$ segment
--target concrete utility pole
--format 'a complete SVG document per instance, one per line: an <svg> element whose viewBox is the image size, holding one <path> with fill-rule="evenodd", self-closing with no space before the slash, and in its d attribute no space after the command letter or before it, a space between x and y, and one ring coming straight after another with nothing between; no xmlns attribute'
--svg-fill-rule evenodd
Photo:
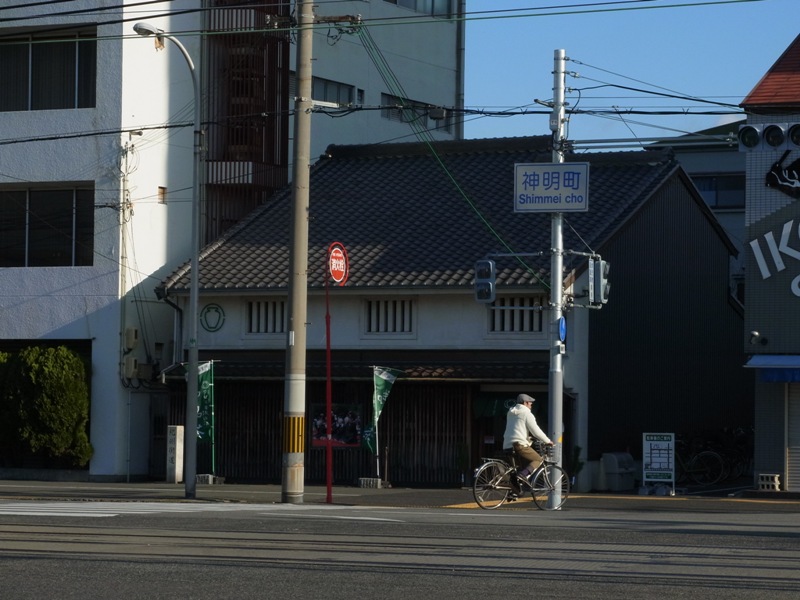
<svg viewBox="0 0 800 600"><path fill-rule="evenodd" d="M563 310L563 213L551 213L551 298L549 394L549 431L551 439L563 450L563 386L562 358L563 346L559 333ZM552 146L552 163L564 163L565 87L565 49L554 50L554 92L553 109L549 125L553 133ZM560 499L550 499L560 504Z"/></svg>
<svg viewBox="0 0 800 600"><path fill-rule="evenodd" d="M306 392L307 305L310 151L312 97L313 3L302 0L296 0L297 28L297 95L295 99L293 187L292 202L293 209L288 301L289 305L285 378L283 431L282 502L299 504L303 502L304 486L304 471Z"/></svg>

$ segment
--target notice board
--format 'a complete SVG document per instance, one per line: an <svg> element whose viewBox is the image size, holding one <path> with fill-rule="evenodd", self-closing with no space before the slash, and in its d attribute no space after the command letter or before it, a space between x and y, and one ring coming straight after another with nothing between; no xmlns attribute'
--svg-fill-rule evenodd
<svg viewBox="0 0 800 600"><path fill-rule="evenodd" d="M666 484L671 483L674 488L675 478L675 433L643 433L643 484L654 483Z"/></svg>

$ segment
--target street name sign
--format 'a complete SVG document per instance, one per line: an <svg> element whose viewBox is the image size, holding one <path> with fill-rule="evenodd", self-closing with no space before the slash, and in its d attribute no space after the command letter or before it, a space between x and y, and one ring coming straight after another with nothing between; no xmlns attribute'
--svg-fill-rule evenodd
<svg viewBox="0 0 800 600"><path fill-rule="evenodd" d="M515 163L514 188L514 212L524 213L529 212L583 212L588 210L589 163L571 163Z"/></svg>

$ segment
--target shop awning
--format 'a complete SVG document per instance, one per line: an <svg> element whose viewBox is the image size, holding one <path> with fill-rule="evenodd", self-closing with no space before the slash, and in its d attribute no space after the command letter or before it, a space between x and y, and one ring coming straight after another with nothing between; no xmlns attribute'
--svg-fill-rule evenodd
<svg viewBox="0 0 800 600"><path fill-rule="evenodd" d="M751 356L744 367L758 369L758 376L760 381L769 382L800 382L800 355L780 355L760 354Z"/></svg>

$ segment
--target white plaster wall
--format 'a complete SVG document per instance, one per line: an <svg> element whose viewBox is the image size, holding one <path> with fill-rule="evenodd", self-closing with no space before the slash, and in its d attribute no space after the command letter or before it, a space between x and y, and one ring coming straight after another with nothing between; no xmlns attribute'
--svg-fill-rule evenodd
<svg viewBox="0 0 800 600"><path fill-rule="evenodd" d="M131 354L142 363L160 359L159 369L172 364L174 310L155 296L154 289L171 271L191 258L194 146L193 123L196 105L190 66L178 46L166 37L164 49L157 49L154 37L141 37L133 31L134 22L140 21L149 23L171 34L184 46L199 78L201 56L199 32L202 26L200 12L170 17L154 17L138 8L129 8L125 14L136 18L121 25L121 92L118 100L121 129L142 134L123 136L131 148L129 164L128 185L132 214L126 226L126 247L129 269L126 273L127 289L131 289L124 303L125 327L137 327L140 332L140 344ZM117 384L118 421L125 428L114 441L118 458L113 465L105 465L103 473L140 475L147 473L149 446L148 394ZM200 0L183 0L170 3L171 12L200 7ZM166 189L165 202L159 202L159 186ZM152 7L153 16L165 12L162 7Z"/></svg>
<svg viewBox="0 0 800 600"><path fill-rule="evenodd" d="M92 267L56 268L13 268L0 270L0 336L4 339L87 339L92 341L92 390L90 439L96 452L89 466L92 478L121 478L131 471L146 473L148 444L147 404L138 393L134 411L129 411L130 388L123 385L119 375L121 331L126 327L140 328L152 352L156 342L169 347L174 311L154 298L153 289L165 274L189 257L192 166L192 129L156 129L161 124L192 121L193 95L189 68L176 47L156 52L152 42L133 33L131 23L99 26L98 31L97 98L95 109L0 113L2 139L16 142L0 146L0 184L92 181L95 186L95 259ZM125 253L121 247L119 207L122 196L121 147L129 145L129 190L134 212L125 227L127 239ZM197 15L179 20L154 20L159 27L181 31L198 30ZM15 22L19 27L75 23L75 19L39 19ZM71 3L70 9L117 7L117 2L85 0ZM158 185L173 192L166 205L155 202ZM198 37L184 40L189 51L199 56ZM173 10L199 5L197 0L170 3ZM143 363L148 354L142 344L132 353ZM63 136L58 140L20 142L40 136ZM143 136L129 136L127 130L143 129ZM15 10L3 16L25 16L23 11ZM122 256L127 254L127 269L121 269ZM130 457L125 440L131 439ZM120 296L127 292L126 300L120 305ZM135 15L147 20L139 8Z"/></svg>
<svg viewBox="0 0 800 600"><path fill-rule="evenodd" d="M434 293L406 296L416 299L416 331L412 334L380 335L367 335L363 333L363 295L348 293L331 293L330 307L331 321L331 347L341 349L385 348L418 350L429 349L477 350L495 348L499 350L515 349L538 350L547 348L546 332L527 334L493 334L488 332L486 307L474 301L472 293ZM246 304L248 300L266 300L264 296L260 297L202 296L201 308L211 303L219 304L225 312L225 324L218 332L210 333L200 328L199 345L201 349L239 350L260 348L283 349L286 344L285 334L246 334ZM311 294L308 300L308 315L307 348L312 349L325 349L325 295ZM376 299L382 296L373 293L369 298ZM396 293L392 298L400 298Z"/></svg>
<svg viewBox="0 0 800 600"><path fill-rule="evenodd" d="M90 438L95 448L90 472L112 470L120 464L113 440L120 425L116 391L119 387L115 357L109 370L105 358L118 356L119 336L118 276L119 272L119 235L117 206L119 201L118 136L115 132L119 127L119 43L104 38L113 35L114 26L98 28L97 108L91 109L0 113L0 128L4 139L18 141L42 136L63 137L57 140L16 143L0 147L0 184L31 185L42 182L95 182L95 257L93 266L68 268L7 268L0 275L0 308L4 317L0 327L0 336L5 339L92 339L92 405ZM17 26L45 26L76 21L38 18L30 22L16 21ZM110 3L82 1L70 6L76 9L104 6ZM3 16L23 16L22 10Z"/></svg>

